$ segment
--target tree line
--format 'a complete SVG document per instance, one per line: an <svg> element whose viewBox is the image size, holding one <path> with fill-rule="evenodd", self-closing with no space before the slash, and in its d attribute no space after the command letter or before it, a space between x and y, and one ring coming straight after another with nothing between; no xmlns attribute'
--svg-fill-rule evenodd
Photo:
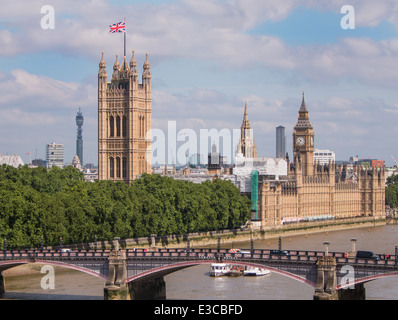
<svg viewBox="0 0 398 320"><path fill-rule="evenodd" d="M47 169L42 167L32 168L25 166L17 168L3 164L0 168L0 247L2 249L6 238L7 248L26 247L39 247L42 241L46 245L58 245L61 237L63 244L89 242L95 240L110 240L115 237L126 238L144 237L153 234L159 235L184 234L194 232L237 228L246 222L250 217L251 200L240 194L240 190L231 182L222 180L208 181L198 184L187 181L175 180L171 177L145 174L128 185L122 182L101 181L85 182L83 173L72 167Z"/></svg>
<svg viewBox="0 0 398 320"><path fill-rule="evenodd" d="M393 175L389 177L388 177L386 182L385 197L386 205L388 205L392 208L397 208L398 206L398 175Z"/></svg>

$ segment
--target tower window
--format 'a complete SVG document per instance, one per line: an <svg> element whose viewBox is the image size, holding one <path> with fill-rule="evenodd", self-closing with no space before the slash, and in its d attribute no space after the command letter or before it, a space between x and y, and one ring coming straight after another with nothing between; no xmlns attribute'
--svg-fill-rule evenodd
<svg viewBox="0 0 398 320"><path fill-rule="evenodd" d="M116 119L116 136L119 137L121 136L121 129L120 116L117 116Z"/></svg>
<svg viewBox="0 0 398 320"><path fill-rule="evenodd" d="M139 116L139 135L140 137L144 137L145 135L145 117L143 116Z"/></svg>
<svg viewBox="0 0 398 320"><path fill-rule="evenodd" d="M126 178L127 176L127 158L125 157L123 157L122 164L122 172L123 178Z"/></svg>
<svg viewBox="0 0 398 320"><path fill-rule="evenodd" d="M113 137L114 135L114 118L112 115L110 118L110 124L109 122L110 126L110 137Z"/></svg>
<svg viewBox="0 0 398 320"><path fill-rule="evenodd" d="M110 177L113 178L114 178L114 158L112 157L110 157L109 161Z"/></svg>
<svg viewBox="0 0 398 320"><path fill-rule="evenodd" d="M121 166L120 157L117 157L116 160L116 177L119 178L120 178L121 174Z"/></svg>
<svg viewBox="0 0 398 320"><path fill-rule="evenodd" d="M127 117L125 116L123 116L122 125L122 133L123 137L127 137Z"/></svg>

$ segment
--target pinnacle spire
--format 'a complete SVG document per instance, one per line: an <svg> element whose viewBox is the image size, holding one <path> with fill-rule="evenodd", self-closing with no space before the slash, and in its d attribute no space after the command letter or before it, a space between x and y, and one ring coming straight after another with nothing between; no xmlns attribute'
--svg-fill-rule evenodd
<svg viewBox="0 0 398 320"><path fill-rule="evenodd" d="M102 55L99 66L102 67L106 67L106 63L104 57L104 52L102 49Z"/></svg>
<svg viewBox="0 0 398 320"><path fill-rule="evenodd" d="M302 91L302 101L301 106L299 112L308 112L305 102L304 93L304 91Z"/></svg>
<svg viewBox="0 0 398 320"><path fill-rule="evenodd" d="M298 121L297 122L295 128L301 127L312 128L311 124L309 120L309 113L305 103L304 92L303 90L302 95L302 100L300 108L298 113L299 113Z"/></svg>
<svg viewBox="0 0 398 320"><path fill-rule="evenodd" d="M113 68L115 70L119 70L120 69L120 65L118 59L118 54L116 54L116 58Z"/></svg>
<svg viewBox="0 0 398 320"><path fill-rule="evenodd" d="M148 52L146 52L146 59L144 63L144 69L150 69L150 64L148 58Z"/></svg>
<svg viewBox="0 0 398 320"><path fill-rule="evenodd" d="M247 100L245 100L245 104L244 115L242 124L242 128L246 129L250 129L251 128L249 120L248 115Z"/></svg>
<svg viewBox="0 0 398 320"><path fill-rule="evenodd" d="M253 158L257 157L257 153L256 146L254 140L252 129L249 122L248 113L247 100L245 100L245 104L244 115L242 124L241 129L241 138L239 143L237 147L237 153L241 153L244 157Z"/></svg>
<svg viewBox="0 0 398 320"><path fill-rule="evenodd" d="M136 51L132 50L132 57L130 61L130 67L132 68L137 66L137 63L135 57L135 52Z"/></svg>
<svg viewBox="0 0 398 320"><path fill-rule="evenodd" d="M104 75L106 75L106 63L104 57L104 51L102 51L102 55L99 65L99 74Z"/></svg>
<svg viewBox="0 0 398 320"><path fill-rule="evenodd" d="M129 69L128 64L126 58L126 56L124 56L121 68L122 71L127 71Z"/></svg>

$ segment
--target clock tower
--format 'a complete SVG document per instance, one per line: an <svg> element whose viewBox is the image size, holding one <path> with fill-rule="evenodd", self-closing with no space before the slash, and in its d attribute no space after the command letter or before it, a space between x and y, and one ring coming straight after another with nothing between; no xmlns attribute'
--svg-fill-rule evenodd
<svg viewBox="0 0 398 320"><path fill-rule="evenodd" d="M305 103L304 96L304 91L303 93L302 102L298 114L298 120L294 128L293 135L293 144L294 162L296 166L301 166L303 175L314 175L314 165L313 161L314 157L314 133L313 128L309 120L309 115L308 110Z"/></svg>

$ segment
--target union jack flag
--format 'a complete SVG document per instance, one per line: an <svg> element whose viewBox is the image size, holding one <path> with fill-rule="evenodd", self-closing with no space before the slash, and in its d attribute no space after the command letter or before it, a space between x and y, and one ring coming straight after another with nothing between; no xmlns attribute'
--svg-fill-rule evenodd
<svg viewBox="0 0 398 320"><path fill-rule="evenodd" d="M110 28L109 34L110 33L121 33L125 32L125 19L124 21L113 24L109 26Z"/></svg>

